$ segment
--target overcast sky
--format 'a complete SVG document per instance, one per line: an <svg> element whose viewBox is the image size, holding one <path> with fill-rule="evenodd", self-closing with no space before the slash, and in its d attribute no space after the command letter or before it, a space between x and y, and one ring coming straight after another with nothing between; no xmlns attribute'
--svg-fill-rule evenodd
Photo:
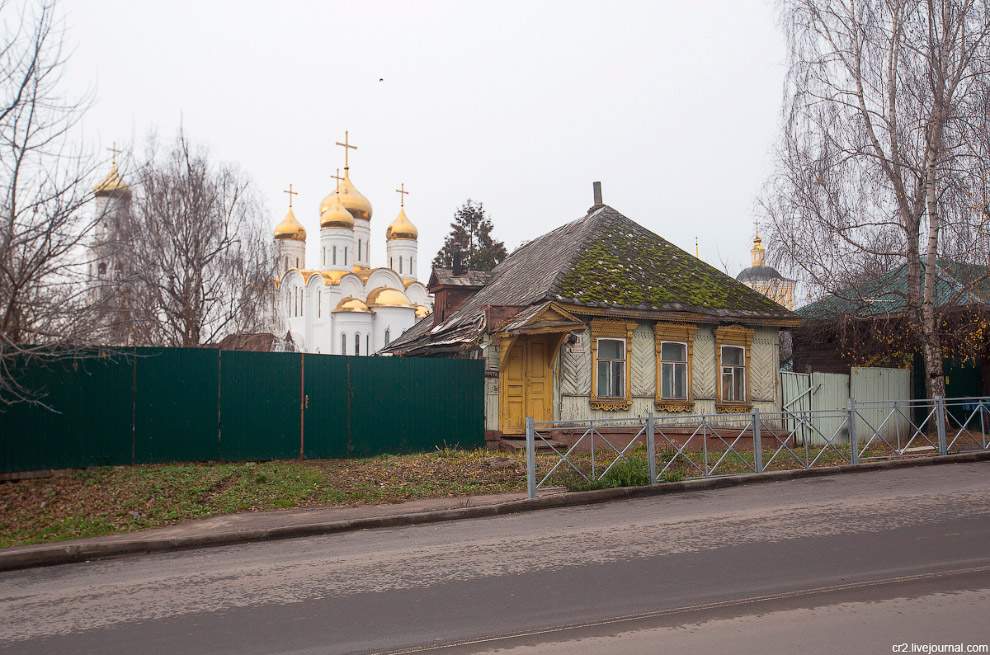
<svg viewBox="0 0 990 655"><path fill-rule="evenodd" d="M406 213L420 230L420 257L427 263L440 247L456 208L468 198L482 202L495 224L495 235L511 248L583 215L593 203L592 181L602 180L605 203L692 253L697 235L703 260L736 273L748 264L756 199L768 173L779 124L785 47L769 0L741 2L385 2L250 2L70 0L62 3L72 52L66 77L70 89L89 89L95 95L84 125L94 148L122 142L141 151L151 131L170 141L182 120L192 140L208 146L214 158L236 163L253 178L264 196L272 227L286 215L288 183L296 190L294 213L307 229L310 264L317 262L320 200L335 188L331 175L344 164L343 149L334 145L350 130L352 182L373 203L372 265L385 265L384 231L399 211L399 184L406 183Z"/></svg>

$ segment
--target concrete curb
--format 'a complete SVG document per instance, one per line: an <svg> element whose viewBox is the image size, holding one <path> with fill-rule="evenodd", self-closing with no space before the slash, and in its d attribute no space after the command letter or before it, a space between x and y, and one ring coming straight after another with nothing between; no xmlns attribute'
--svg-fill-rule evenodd
<svg viewBox="0 0 990 655"><path fill-rule="evenodd" d="M438 522L491 517L544 509L586 505L612 501L824 476L945 464L990 461L990 452L962 454L829 467L765 472L642 486L556 494L489 505L296 525L166 538L119 539L111 542L59 543L44 546L7 549L0 551L0 572L121 557L324 535L352 531L409 526Z"/></svg>

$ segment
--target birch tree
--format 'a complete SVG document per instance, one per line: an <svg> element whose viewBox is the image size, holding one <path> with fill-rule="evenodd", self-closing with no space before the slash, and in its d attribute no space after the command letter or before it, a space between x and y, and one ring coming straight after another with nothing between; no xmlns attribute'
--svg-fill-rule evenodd
<svg viewBox="0 0 990 655"><path fill-rule="evenodd" d="M206 153L194 147L181 130L172 145L162 154L153 149L138 176L138 187L132 210L117 229L120 256L128 272L122 281L135 318L131 342L146 345L193 347L217 342L228 334L261 331L269 327L274 290L273 279L274 263L271 239L258 191L246 176L228 164L211 162Z"/></svg>
<svg viewBox="0 0 990 655"><path fill-rule="evenodd" d="M80 146L77 129L87 100L64 96L59 81L66 62L59 19L54 2L28 3L0 2L0 404L22 401L44 402L39 390L23 388L13 369L29 360L82 356L93 331L93 305L84 283L86 270L81 251L100 218L90 211L96 162Z"/></svg>
<svg viewBox="0 0 990 655"><path fill-rule="evenodd" d="M944 395L943 357L936 292L937 270L942 258L987 265L987 93L990 76L990 17L986 3L973 0L780 0L780 13L787 40L789 65L777 169L762 200L779 261L795 269L821 295L836 295L852 302L867 303L856 283L906 265L907 283L902 296L927 369L927 393ZM957 298L972 289L954 289Z"/></svg>

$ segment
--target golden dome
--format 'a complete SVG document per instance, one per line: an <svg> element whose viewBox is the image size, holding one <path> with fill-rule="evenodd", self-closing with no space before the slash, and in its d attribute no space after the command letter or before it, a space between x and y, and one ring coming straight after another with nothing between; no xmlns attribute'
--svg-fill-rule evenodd
<svg viewBox="0 0 990 655"><path fill-rule="evenodd" d="M379 287L372 290L367 297L367 303L369 307L410 307L411 303L405 294L401 291L385 287Z"/></svg>
<svg viewBox="0 0 990 655"><path fill-rule="evenodd" d="M131 191L127 184L123 181L117 170L115 163L113 163L111 170L104 180L97 184L94 190L97 196L120 194L130 195Z"/></svg>
<svg viewBox="0 0 990 655"><path fill-rule="evenodd" d="M371 313L368 307L362 300L349 296L341 300L333 311L334 312Z"/></svg>
<svg viewBox="0 0 990 655"><path fill-rule="evenodd" d="M348 210L344 207L339 194L335 192L328 197L329 203L326 199L322 205L326 205L326 210L321 212L320 224L322 229L339 228L354 230L354 218Z"/></svg>
<svg viewBox="0 0 990 655"><path fill-rule="evenodd" d="M427 306L423 305L417 305L416 307L415 316L418 318L422 318L427 316L432 312Z"/></svg>
<svg viewBox="0 0 990 655"><path fill-rule="evenodd" d="M274 231L274 238L278 240L290 239L289 240L305 241L306 237L306 232L302 225L297 220L290 207L289 211L283 221L277 225Z"/></svg>
<svg viewBox="0 0 990 655"><path fill-rule="evenodd" d="M322 202L320 208L320 213L321 217L329 208L334 196L339 194L340 200L347 211L356 219L366 220L370 221L372 214L372 209L371 204L366 197L356 190L349 177L349 173L345 167L345 174L344 178L340 183L337 190L326 197Z"/></svg>
<svg viewBox="0 0 990 655"><path fill-rule="evenodd" d="M386 231L386 236L387 240L401 239L410 240L418 240L418 229L410 222L405 213L403 207L391 225L389 225Z"/></svg>

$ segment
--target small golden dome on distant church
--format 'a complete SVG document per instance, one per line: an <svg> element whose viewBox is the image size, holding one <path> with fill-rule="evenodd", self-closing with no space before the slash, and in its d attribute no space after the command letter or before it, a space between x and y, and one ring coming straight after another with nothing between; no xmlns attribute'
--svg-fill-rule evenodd
<svg viewBox="0 0 990 655"><path fill-rule="evenodd" d="M360 299L349 296L341 300L333 311L334 312L370 313L368 306Z"/></svg>
<svg viewBox="0 0 990 655"><path fill-rule="evenodd" d="M354 219L366 220L370 221L372 214L372 209L370 201L359 192L355 188L349 177L349 172L345 167L345 174L344 178L339 185L338 190L324 198L320 207L320 213L321 217L329 208L334 199L335 195L339 194L341 203L346 210L352 215Z"/></svg>
<svg viewBox="0 0 990 655"><path fill-rule="evenodd" d="M418 318L422 318L427 316L432 312L427 306L423 305L417 305L416 307L415 316Z"/></svg>
<svg viewBox="0 0 990 655"><path fill-rule="evenodd" d="M323 201L327 207L325 211L321 213L320 223L321 229L340 228L353 230L354 226L354 218L350 212L344 207L339 194L335 192L329 196L329 203Z"/></svg>
<svg viewBox="0 0 990 655"><path fill-rule="evenodd" d="M765 248L762 244L762 240L757 232L756 236L754 239L754 245L751 250L752 258L752 266L764 266L766 255Z"/></svg>
<svg viewBox="0 0 990 655"><path fill-rule="evenodd" d="M96 196L105 196L117 194L124 195L130 195L131 191L128 185L122 179L117 169L114 161L110 172L94 189Z"/></svg>
<svg viewBox="0 0 990 655"><path fill-rule="evenodd" d="M367 297L367 305L370 307L410 307L412 304L406 295L401 291L386 287L379 287L372 290Z"/></svg>
<svg viewBox="0 0 990 655"><path fill-rule="evenodd" d="M391 225L389 225L386 231L386 238L390 241L395 239L418 240L418 229L409 220L406 215L403 207Z"/></svg>
<svg viewBox="0 0 990 655"><path fill-rule="evenodd" d="M274 233L274 238L279 241L284 239L302 241L306 241L306 232L302 225L299 223L290 207L289 211L283 221L276 226Z"/></svg>

